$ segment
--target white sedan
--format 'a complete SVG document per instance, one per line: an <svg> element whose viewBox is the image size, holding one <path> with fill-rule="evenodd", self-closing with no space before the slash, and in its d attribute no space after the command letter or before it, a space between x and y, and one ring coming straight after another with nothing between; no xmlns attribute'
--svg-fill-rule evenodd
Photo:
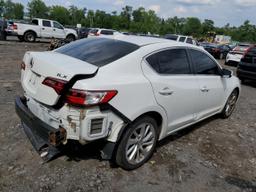
<svg viewBox="0 0 256 192"><path fill-rule="evenodd" d="M229 117L233 111L240 92L240 82L229 70L223 69L213 57L201 48L188 44L156 38L119 35L114 38L93 38L76 41L51 52L26 52L22 64L21 81L24 92L24 96L16 98L16 110L22 122L23 128L33 144L42 157L48 160L52 158L62 146L72 139L83 144L102 139L105 144L101 150L103 159L114 159L118 165L125 169L135 169L145 163L152 155L158 141L175 132L216 114L220 114L225 118Z"/></svg>

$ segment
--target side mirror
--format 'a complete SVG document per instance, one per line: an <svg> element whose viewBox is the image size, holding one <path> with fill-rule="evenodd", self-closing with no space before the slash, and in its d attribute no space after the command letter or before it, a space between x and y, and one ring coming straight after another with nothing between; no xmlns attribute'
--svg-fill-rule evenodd
<svg viewBox="0 0 256 192"><path fill-rule="evenodd" d="M233 71L226 69L222 69L222 77L224 78L228 78L232 77L233 73Z"/></svg>

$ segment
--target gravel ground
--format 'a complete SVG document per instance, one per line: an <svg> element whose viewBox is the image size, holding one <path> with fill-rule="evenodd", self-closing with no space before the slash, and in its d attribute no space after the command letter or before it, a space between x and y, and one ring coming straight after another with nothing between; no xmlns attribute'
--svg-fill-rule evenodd
<svg viewBox="0 0 256 192"><path fill-rule="evenodd" d="M215 192L224 192L228 191L235 192L256 192L256 96L256 86L251 83L242 86L242 93L236 109L230 119L223 120L217 117L213 117L167 138L159 143L156 151L150 161L140 168L129 172L113 166L107 161L100 161L98 153L97 146L92 144L86 147L68 151L58 158L48 163L44 163L29 142L20 126L20 122L15 112L13 100L15 96L22 93L19 81L21 60L25 52L29 50L38 51L46 50L48 44L39 42L32 44L9 41L0 43L0 142L0 191L68 191L72 192L93 191L145 191L204 192L208 191ZM234 67L228 67L234 70Z"/></svg>

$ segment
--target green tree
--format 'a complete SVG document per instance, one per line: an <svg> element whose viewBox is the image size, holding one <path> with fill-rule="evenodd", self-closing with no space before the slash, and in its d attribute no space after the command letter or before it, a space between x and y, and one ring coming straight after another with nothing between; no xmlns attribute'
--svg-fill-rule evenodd
<svg viewBox="0 0 256 192"><path fill-rule="evenodd" d="M201 36L200 35L202 30L201 29L201 21L197 18L193 17L189 17L189 19L188 17L184 27L184 33L187 35L191 35L195 37Z"/></svg>
<svg viewBox="0 0 256 192"><path fill-rule="evenodd" d="M28 8L29 14L31 18L34 17L44 18L48 18L48 15L49 9L42 0L31 0L28 4Z"/></svg>
<svg viewBox="0 0 256 192"><path fill-rule="evenodd" d="M83 9L78 9L76 6L72 5L71 7L70 5L69 11L69 15L71 23L69 24L75 25L82 22L84 18L85 18Z"/></svg>
<svg viewBox="0 0 256 192"><path fill-rule="evenodd" d="M20 3L14 3L13 6L14 17L12 18L17 19L23 19L24 13L24 6Z"/></svg>
<svg viewBox="0 0 256 192"><path fill-rule="evenodd" d="M202 30L203 34L207 34L207 32L212 31L216 30L215 29L214 25L214 21L207 19L206 18L202 24Z"/></svg>
<svg viewBox="0 0 256 192"><path fill-rule="evenodd" d="M50 9L49 15L51 19L55 20L59 22L64 25L68 25L69 23L69 13L68 9L64 8L66 7L55 5L57 6L52 6Z"/></svg>

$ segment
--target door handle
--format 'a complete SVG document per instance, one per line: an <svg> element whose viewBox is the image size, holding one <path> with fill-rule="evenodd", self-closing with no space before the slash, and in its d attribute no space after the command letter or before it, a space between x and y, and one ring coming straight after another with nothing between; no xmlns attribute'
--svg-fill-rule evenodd
<svg viewBox="0 0 256 192"><path fill-rule="evenodd" d="M205 86L201 88L201 91L204 92L209 92L209 89Z"/></svg>
<svg viewBox="0 0 256 192"><path fill-rule="evenodd" d="M53 31L56 31L56 29L53 29Z"/></svg>
<svg viewBox="0 0 256 192"><path fill-rule="evenodd" d="M172 92L168 87L163 88L160 92L159 90L159 94L166 96L169 96L173 94L173 90Z"/></svg>
<svg viewBox="0 0 256 192"><path fill-rule="evenodd" d="M42 30L45 30L45 28L42 28Z"/></svg>

